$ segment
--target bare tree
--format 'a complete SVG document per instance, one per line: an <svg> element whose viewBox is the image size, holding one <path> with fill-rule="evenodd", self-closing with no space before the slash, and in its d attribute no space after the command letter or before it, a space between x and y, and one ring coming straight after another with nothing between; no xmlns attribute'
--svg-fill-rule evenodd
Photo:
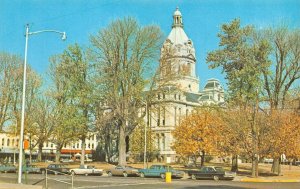
<svg viewBox="0 0 300 189"><path fill-rule="evenodd" d="M99 93L112 111L117 122L119 132L118 137L119 164L123 165L126 164L126 144L125 139L132 131L138 123L141 118L142 118L138 112L144 103L142 103L143 93L147 84L146 79L145 79L154 68L152 62L155 62L158 58L162 35L159 28L155 26L140 27L135 19L129 17L121 20L117 20L113 22L106 28L100 31L95 35L90 38L92 46L93 57L97 67L98 71L97 77L99 82L98 87Z"/></svg>

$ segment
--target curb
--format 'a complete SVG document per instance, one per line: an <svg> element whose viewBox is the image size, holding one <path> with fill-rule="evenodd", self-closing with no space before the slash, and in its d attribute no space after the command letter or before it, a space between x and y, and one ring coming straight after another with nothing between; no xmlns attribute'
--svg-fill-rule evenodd
<svg viewBox="0 0 300 189"><path fill-rule="evenodd" d="M278 182L289 183L300 182L299 180L293 179L273 179L275 180L270 179L266 179L252 178L243 178L239 180L241 181L239 182Z"/></svg>

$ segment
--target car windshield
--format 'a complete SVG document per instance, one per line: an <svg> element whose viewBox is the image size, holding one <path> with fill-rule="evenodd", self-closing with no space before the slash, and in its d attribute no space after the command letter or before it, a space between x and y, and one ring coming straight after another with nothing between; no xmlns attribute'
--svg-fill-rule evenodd
<svg viewBox="0 0 300 189"><path fill-rule="evenodd" d="M93 169L95 167L93 166L87 166L88 169Z"/></svg>
<svg viewBox="0 0 300 189"><path fill-rule="evenodd" d="M216 170L222 172L225 170L221 167L215 167Z"/></svg>
<svg viewBox="0 0 300 189"><path fill-rule="evenodd" d="M129 166L125 166L125 168L133 169L133 167Z"/></svg>

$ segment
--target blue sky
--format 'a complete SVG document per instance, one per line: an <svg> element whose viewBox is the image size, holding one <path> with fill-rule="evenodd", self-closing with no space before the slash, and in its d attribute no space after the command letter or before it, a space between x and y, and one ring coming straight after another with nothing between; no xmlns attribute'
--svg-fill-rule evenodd
<svg viewBox="0 0 300 189"><path fill-rule="evenodd" d="M166 37L171 30L172 18L172 14L178 5L183 17L184 29L189 38L193 41L196 49L197 66L197 75L200 79L200 84L202 89L206 80L213 77L220 79L223 84L226 83L220 69L210 70L205 62L207 52L217 49L219 40L217 37L221 24L228 23L235 18L240 18L243 25L252 24L259 28L264 28L270 26L275 26L283 22L288 23L290 27L300 27L300 0L184 0L163 0L159 1L151 0L42 0L0 0L0 50L19 55L24 57L25 36L24 38L25 26L27 23L31 24L30 31L35 31L47 29L52 29L66 31L68 38L65 42L61 41L57 35L53 33L45 33L38 35L31 36L29 40L28 55L28 62L39 74L44 76L44 78L49 65L49 58L51 55L61 53L68 45L76 42L83 46L89 45L89 36L94 34L101 29L105 27L112 21L117 18L127 16L132 16L136 17L141 25L154 24L160 26Z"/></svg>

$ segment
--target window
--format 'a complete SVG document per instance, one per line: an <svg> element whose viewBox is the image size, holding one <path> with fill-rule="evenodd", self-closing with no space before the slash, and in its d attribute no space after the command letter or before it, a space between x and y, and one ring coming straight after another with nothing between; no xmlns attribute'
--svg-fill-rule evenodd
<svg viewBox="0 0 300 189"><path fill-rule="evenodd" d="M181 122L181 108L179 108L179 125Z"/></svg>
<svg viewBox="0 0 300 189"><path fill-rule="evenodd" d="M79 148L79 143L77 143L77 148Z"/></svg>
<svg viewBox="0 0 300 189"><path fill-rule="evenodd" d="M178 96L179 100L181 100L181 95Z"/></svg>
<svg viewBox="0 0 300 189"><path fill-rule="evenodd" d="M10 144L10 139L7 139L7 146L11 145Z"/></svg>
<svg viewBox="0 0 300 189"><path fill-rule="evenodd" d="M51 143L51 148L53 148L53 143Z"/></svg>
<svg viewBox="0 0 300 189"><path fill-rule="evenodd" d="M158 133L157 136L157 147L160 151L160 137Z"/></svg>
<svg viewBox="0 0 300 189"><path fill-rule="evenodd" d="M94 142L92 145L92 149L94 149Z"/></svg>
<svg viewBox="0 0 300 189"><path fill-rule="evenodd" d="M2 146L4 146L4 138L2 138Z"/></svg>
<svg viewBox="0 0 300 189"><path fill-rule="evenodd" d="M177 107L174 107L174 124L176 127L177 121Z"/></svg>
<svg viewBox="0 0 300 189"><path fill-rule="evenodd" d="M160 107L158 107L157 118L157 126L160 126Z"/></svg>
<svg viewBox="0 0 300 189"><path fill-rule="evenodd" d="M15 141L16 140L12 139L12 144L13 148L15 145Z"/></svg>
<svg viewBox="0 0 300 189"><path fill-rule="evenodd" d="M163 109L163 116L162 125L165 126L165 114L166 110L164 106Z"/></svg>
<svg viewBox="0 0 300 189"><path fill-rule="evenodd" d="M177 97L175 93L174 95L174 99L176 100L176 96Z"/></svg>
<svg viewBox="0 0 300 189"><path fill-rule="evenodd" d="M164 134L160 135L162 136L162 150L165 150L165 135Z"/></svg>
<svg viewBox="0 0 300 189"><path fill-rule="evenodd" d="M16 142L16 147L18 147L19 143L19 139L17 139Z"/></svg>

